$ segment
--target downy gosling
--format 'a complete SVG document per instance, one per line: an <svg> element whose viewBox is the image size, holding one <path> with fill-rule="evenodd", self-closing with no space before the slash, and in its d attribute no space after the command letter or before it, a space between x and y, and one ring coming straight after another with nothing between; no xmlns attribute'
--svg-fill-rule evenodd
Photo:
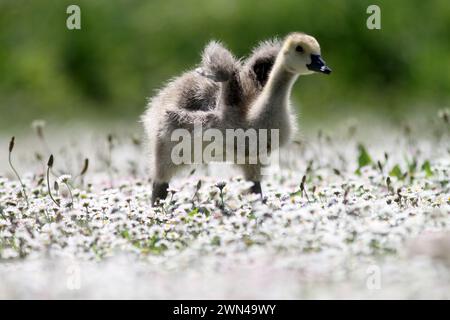
<svg viewBox="0 0 450 320"><path fill-rule="evenodd" d="M150 173L153 184L152 197L152 205L167 197L170 179L187 164L175 164L172 158L172 152L178 141L172 141L172 133L177 129L184 129L193 134L195 126L200 124L202 129L216 129L223 133L228 129L278 129L280 147L288 143L296 127L296 120L290 102L291 89L299 75L305 75L316 73L330 74L331 70L322 58L319 44L315 38L303 33L297 32L287 35L283 41L273 40L261 42L246 60L238 60L225 48L220 43L213 41L208 44L203 52L201 67L186 72L171 81L154 96L150 100L142 119L146 134ZM245 179L253 182L252 192L261 194L261 174L262 164L257 160L256 163L237 164L243 171ZM268 148L272 153L275 149L269 145ZM223 147L226 154L227 145Z"/></svg>

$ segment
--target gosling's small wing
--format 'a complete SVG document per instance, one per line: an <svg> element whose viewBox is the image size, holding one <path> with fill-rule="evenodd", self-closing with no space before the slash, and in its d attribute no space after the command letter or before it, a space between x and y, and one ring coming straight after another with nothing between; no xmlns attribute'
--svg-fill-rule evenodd
<svg viewBox="0 0 450 320"><path fill-rule="evenodd" d="M199 74L212 80L216 82L223 82L228 81L239 68L239 62L228 49L223 46L220 42L216 41L210 41L205 48L202 54L202 59L201 66L195 70L199 73Z"/></svg>
<svg viewBox="0 0 450 320"><path fill-rule="evenodd" d="M261 88L264 86L268 79L271 70L282 45L281 41L277 39L272 39L270 40L262 41L253 49L251 54L245 61L244 66L250 70L250 72L254 77L258 84Z"/></svg>
<svg viewBox="0 0 450 320"><path fill-rule="evenodd" d="M196 72L202 76L211 80L215 83L219 84L219 89L218 93L219 97L219 103L229 106L238 107L242 104L245 98L243 95L243 91L239 75L242 68L241 61L236 59L231 52L227 49L219 42L211 40L205 48L202 55L202 62L200 67L196 69Z"/></svg>

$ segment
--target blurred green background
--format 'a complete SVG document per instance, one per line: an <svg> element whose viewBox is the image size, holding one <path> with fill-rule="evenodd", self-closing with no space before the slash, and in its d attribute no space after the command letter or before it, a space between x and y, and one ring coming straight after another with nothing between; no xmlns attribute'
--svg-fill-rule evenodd
<svg viewBox="0 0 450 320"><path fill-rule="evenodd" d="M168 79L192 67L199 62L199 54L207 41L213 38L222 40L237 56L245 56L259 40L275 36L283 36L292 31L303 31L315 36L320 42L324 58L334 71L331 76L316 75L301 78L294 90L294 98L301 107L302 118L313 121L321 118L335 119L357 113L374 114L386 119L402 117L406 112L418 114L449 105L450 79L450 2L446 0L423 1L417 0L376 1L370 0L330 1L279 0L275 1L209 0L205 1L71 0L0 0L0 125L4 128L28 124L35 118L63 122L76 119L83 121L110 120L136 121L145 108L147 98ZM381 6L382 30L368 30L366 26L367 8L371 3ZM66 7L74 3L81 7L81 30L67 30L66 25Z"/></svg>

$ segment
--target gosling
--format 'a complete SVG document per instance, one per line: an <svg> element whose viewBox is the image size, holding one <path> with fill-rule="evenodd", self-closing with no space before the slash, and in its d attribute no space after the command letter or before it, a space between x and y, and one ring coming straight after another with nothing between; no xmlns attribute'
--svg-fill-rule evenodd
<svg viewBox="0 0 450 320"><path fill-rule="evenodd" d="M171 159L171 152L177 142L171 140L171 134L176 129L183 128L192 132L195 124L201 123L202 128L215 128L223 132L228 128L278 129L279 133L279 147L286 145L295 131L295 116L291 108L290 97L291 90L298 76L316 72L330 74L331 70L322 58L319 44L315 38L303 33L290 33L280 45L275 41L262 43L245 62L238 61L230 52L217 42L212 42L204 49L201 67L187 72L171 81L153 97L149 101L147 109L141 118L146 132L150 172L153 183L152 205L167 197L170 179L185 165L175 165ZM261 194L261 163L240 165L246 179L253 182L252 192Z"/></svg>

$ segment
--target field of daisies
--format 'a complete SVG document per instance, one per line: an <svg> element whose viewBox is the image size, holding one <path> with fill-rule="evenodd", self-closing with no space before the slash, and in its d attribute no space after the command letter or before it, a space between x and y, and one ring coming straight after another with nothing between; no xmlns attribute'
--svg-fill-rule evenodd
<svg viewBox="0 0 450 320"><path fill-rule="evenodd" d="M76 127L55 128L51 123L37 121L14 138L4 132L0 136L0 298L75 299L81 298L196 299L331 299L350 298L450 299L450 127L448 109L420 123L385 124L364 127L356 119L328 130L319 128L302 133L282 154L280 168L270 168L262 184L264 198L247 192L251 184L243 180L239 172L224 164L192 168L173 179L168 198L161 207L151 208L151 185L145 172L145 152L138 124L128 131L121 126L98 130Z"/></svg>

